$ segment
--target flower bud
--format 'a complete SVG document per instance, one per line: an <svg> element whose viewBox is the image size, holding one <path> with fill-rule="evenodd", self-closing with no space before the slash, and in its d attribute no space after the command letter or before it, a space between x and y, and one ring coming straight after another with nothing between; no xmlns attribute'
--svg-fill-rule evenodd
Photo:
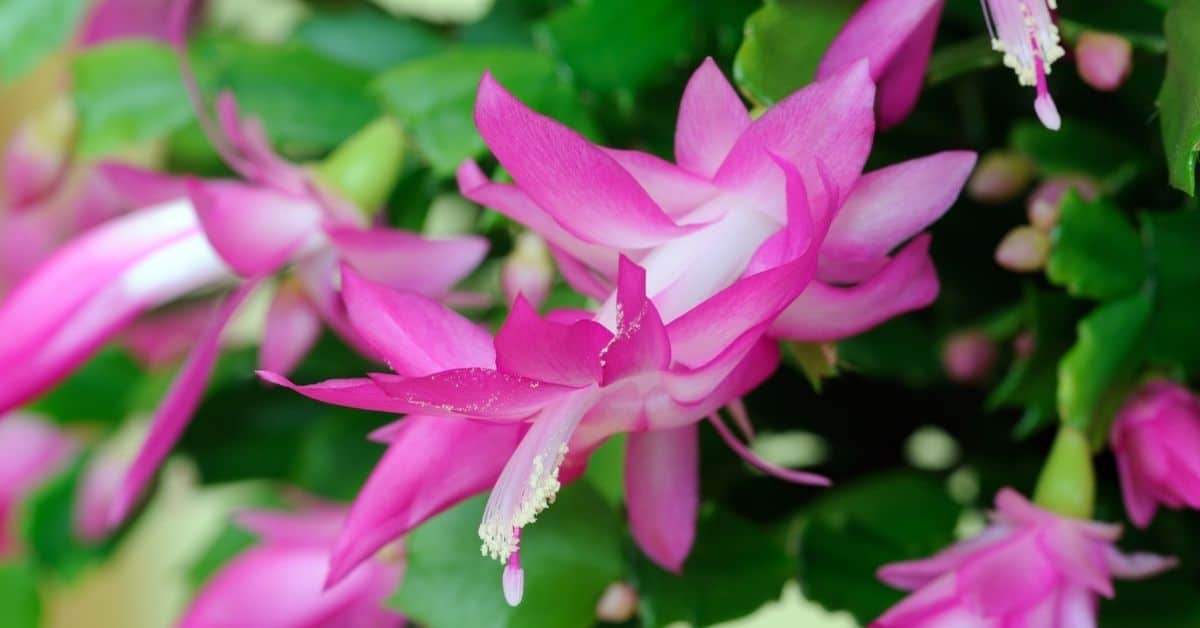
<svg viewBox="0 0 1200 628"><path fill-rule="evenodd" d="M3 169L6 204L11 207L25 206L36 201L50 191L64 170L69 157L76 124L76 116L70 100L64 96L53 101L50 105L35 113L16 130L5 151Z"/></svg>
<svg viewBox="0 0 1200 628"><path fill-rule="evenodd" d="M1029 185L1035 174L1034 164L1026 157L1018 153L1005 151L995 151L983 156L967 184L967 194L972 200L983 203L998 204L1010 201L1018 197Z"/></svg>
<svg viewBox="0 0 1200 628"><path fill-rule="evenodd" d="M1095 32L1085 32L1078 40L1075 51L1078 71L1083 81L1098 91L1114 91L1122 85L1131 72L1132 66L1132 46L1128 40L1118 35Z"/></svg>
<svg viewBox="0 0 1200 628"><path fill-rule="evenodd" d="M616 582L609 585L598 602L596 608L596 615L599 620L609 623L624 623L633 618L637 611L638 599L637 592L629 584L622 582Z"/></svg>
<svg viewBox="0 0 1200 628"><path fill-rule="evenodd" d="M1083 175L1066 175L1049 179L1040 184L1029 197L1027 201L1027 211L1030 224L1039 229L1049 232L1057 225L1061 216L1062 199L1068 190L1073 190L1085 201L1094 201L1099 195L1100 189L1098 181Z"/></svg>
<svg viewBox="0 0 1200 628"><path fill-rule="evenodd" d="M1032 226L1022 226L1012 230L1007 234L998 247L995 254L996 261L1000 266L1015 272L1033 272L1043 269L1049 256L1051 243L1048 234Z"/></svg>
<svg viewBox="0 0 1200 628"><path fill-rule="evenodd" d="M318 179L355 204L368 216L374 216L385 202L395 186L401 172L405 147L405 140L402 129L396 121L388 117L383 117L373 122L348 139L315 168Z"/></svg>
<svg viewBox="0 0 1200 628"><path fill-rule="evenodd" d="M1126 509L1131 520L1139 527L1150 525L1159 504L1172 508L1200 509L1200 401L1185 388L1168 380L1154 380L1141 387L1121 408L1112 429L1112 447L1117 460Z"/></svg>
<svg viewBox="0 0 1200 628"><path fill-rule="evenodd" d="M524 231L517 237L513 251L509 254L504 263L501 277L503 290L508 303L512 303L518 294L522 294L530 304L536 308L540 307L548 296L554 277L553 261L545 242L532 231Z"/></svg>
<svg viewBox="0 0 1200 628"><path fill-rule="evenodd" d="M1012 346L1015 355L1019 358L1027 358L1033 354L1036 349L1036 339L1034 333L1028 330L1023 330L1013 340Z"/></svg>
<svg viewBox="0 0 1200 628"><path fill-rule="evenodd" d="M989 336L978 330L967 330L952 335L945 343L942 353L942 361L945 372L951 380L960 383L977 383L987 378L991 372L997 356L997 350L995 344Z"/></svg>

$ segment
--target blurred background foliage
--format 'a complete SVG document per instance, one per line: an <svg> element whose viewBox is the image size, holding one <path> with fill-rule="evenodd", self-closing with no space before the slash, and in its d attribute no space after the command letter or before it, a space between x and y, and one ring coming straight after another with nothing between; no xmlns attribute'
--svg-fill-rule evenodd
<svg viewBox="0 0 1200 628"><path fill-rule="evenodd" d="M990 496L1003 485L1029 491L1058 419L1076 422L1102 440L1113 402L1148 369L1193 377L1200 371L1200 264L1195 263L1200 222L1191 190L1200 120L1200 8L1184 0L1164 33L1166 1L1102 0L1062 3L1064 36L1093 28L1120 33L1135 45L1134 73L1123 89L1107 95L1088 88L1065 61L1050 78L1065 121L1060 134L1043 130L1031 116L1030 101L989 48L977 1L949 0L923 98L910 120L876 139L871 168L944 149L1005 150L1029 160L1036 177L1082 173L1101 183L1099 200L1066 199L1046 274L1015 274L996 266L992 253L1005 232L1025 222L1024 188L995 203L964 198L933 230L935 257L944 288L936 304L832 348L790 347L790 365L747 399L762 454L786 464L813 467L835 479L835 491L790 486L752 472L710 432L703 441L703 515L695 550L681 577L662 572L639 554L621 523L621 441L607 445L528 538L526 602L512 610L502 600L497 569L479 556L473 536L482 501L466 502L417 530L407 541L407 574L390 603L416 620L434 626L590 626L596 600L609 582L628 580L639 592L639 615L627 625L714 624L750 615L796 581L803 595L835 615L801 609L794 590L763 611L768 622L800 612L813 626L865 623L901 596L872 577L882 563L925 555L981 526ZM235 1L215 3L189 51L206 94L231 88L243 109L261 117L273 142L291 160L316 160L380 114L401 122L410 145L402 176L387 205L389 223L417 230L438 221L436 208L456 203L453 169L465 158L489 159L470 118L475 86L486 67L528 104L603 143L670 156L677 101L691 70L711 55L755 106L767 106L810 80L822 51L857 3L836 0L500 0L478 21L451 26L390 13L370 2L272 0L239 10ZM119 536L100 547L84 547L70 535L71 507L81 463L37 491L21 511L25 557L0 566L0 626L73 625L72 604L89 595L104 598L118 626L160 625L204 578L252 540L224 519L231 508L277 502L285 485L338 501L352 498L383 450L364 436L392 418L318 404L256 381L251 349L228 352L157 496ZM173 171L228 174L198 128L169 48L149 41L115 42L67 57L60 52L87 6L83 0L6 0L0 6L0 72L6 121L45 73L68 75L79 120L74 150L93 159L152 144ZM1162 513L1148 532L1130 532L1127 545L1181 556L1183 566L1149 583L1122 584L1102 613L1103 626L1200 626L1200 523L1194 513ZM104 434L147 412L168 383L172 369L146 371L120 349L110 348L33 407L76 431ZM939 357L949 335L965 329L980 329L1001 348L993 371L970 386L947 381ZM487 234L494 248L472 285L496 292L497 261L511 250L515 229L505 218L485 210L467 214L467 227ZM296 374L298 381L317 381L375 369L328 336ZM1113 463L1101 455L1098 517L1123 520ZM138 620L119 609L168 586L177 587ZM149 579L130 564L160 559L159 547L175 547L163 576ZM101 581L130 583L126 592L90 591ZM1023 331L1036 341L1029 354L1011 348ZM559 284L550 305L579 302ZM478 315L497 322L505 311L495 307Z"/></svg>

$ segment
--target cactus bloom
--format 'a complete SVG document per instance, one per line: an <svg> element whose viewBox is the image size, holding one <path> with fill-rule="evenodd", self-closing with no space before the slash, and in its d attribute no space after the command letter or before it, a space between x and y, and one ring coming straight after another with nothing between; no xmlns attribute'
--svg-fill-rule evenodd
<svg viewBox="0 0 1200 628"><path fill-rule="evenodd" d="M1150 525L1159 504L1174 508L1200 509L1200 402L1188 389L1167 380L1154 380L1143 385L1121 408L1112 429L1111 442L1117 460L1126 509L1131 520L1139 527Z"/></svg>

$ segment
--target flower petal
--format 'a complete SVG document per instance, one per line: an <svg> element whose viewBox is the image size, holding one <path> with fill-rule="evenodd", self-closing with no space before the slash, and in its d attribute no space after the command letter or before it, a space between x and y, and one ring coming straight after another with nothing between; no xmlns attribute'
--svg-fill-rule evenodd
<svg viewBox="0 0 1200 628"><path fill-rule="evenodd" d="M619 379L646 371L661 370L671 363L671 345L661 318L654 304L646 295L646 271L622 255L618 277L616 320L616 334L601 353L601 363L603 367L603 384L607 385Z"/></svg>
<svg viewBox="0 0 1200 628"><path fill-rule="evenodd" d="M394 288L437 298L446 295L450 289L478 266L488 250L488 240L477 236L468 236L440 239L425 238L412 233L391 229L360 229L348 227L329 227L326 231L331 241L342 257L366 277Z"/></svg>
<svg viewBox="0 0 1200 628"><path fill-rule="evenodd" d="M697 423L679 427L632 433L628 436L625 461L625 494L631 531L636 542L655 563L669 571L680 572L694 542L699 506L699 439Z"/></svg>
<svg viewBox="0 0 1200 628"><path fill-rule="evenodd" d="M710 179L714 176L742 133L751 123L746 107L710 56L702 63L689 80L681 101L675 136L675 158L680 167Z"/></svg>
<svg viewBox="0 0 1200 628"><path fill-rule="evenodd" d="M610 246L635 249L650 247L690 230L675 224L626 171L611 157L569 128L526 107L499 85L489 72L484 74L474 108L476 125L491 150L523 191L566 230L584 241Z"/></svg>
<svg viewBox="0 0 1200 628"><path fill-rule="evenodd" d="M63 466L76 449L75 442L52 424L33 415L15 413L5 417L0 417L0 557L7 557L19 537L18 532L9 528L15 521L14 515L19 503L27 493L46 480Z"/></svg>
<svg viewBox="0 0 1200 628"><path fill-rule="evenodd" d="M321 402L345 407L396 414L409 412L410 405L390 397L373 379L363 378L335 379L309 385L297 385L281 375L266 371L257 371L259 377L270 383L288 388L304 396Z"/></svg>
<svg viewBox="0 0 1200 628"><path fill-rule="evenodd" d="M1124 554L1111 545L1105 545L1104 559L1113 576L1123 579L1142 579L1150 577L1177 566L1179 560L1174 557L1164 556L1141 552L1129 554Z"/></svg>
<svg viewBox="0 0 1200 628"><path fill-rule="evenodd" d="M586 319L569 325L543 320L523 297L518 298L495 338L496 365L499 370L526 377L569 386L583 386L600 381L602 374L601 352L613 338L613 334L597 323Z"/></svg>
<svg viewBox="0 0 1200 628"><path fill-rule="evenodd" d="M197 338L207 327L212 316L213 306L207 299L194 303L188 303L143 315L131 323L123 335L122 345L148 368L160 368L171 364L187 355Z"/></svg>
<svg viewBox="0 0 1200 628"><path fill-rule="evenodd" d="M423 377L403 377L373 374L372 378L396 403L401 412L439 416L502 420L521 420L536 413L557 399L577 389L486 368L458 368L439 372Z"/></svg>
<svg viewBox="0 0 1200 628"><path fill-rule="evenodd" d="M638 151L610 149L605 148L604 152L617 161L667 214L676 218L685 215L716 196L720 191L706 179L682 169L656 156Z"/></svg>
<svg viewBox="0 0 1200 628"><path fill-rule="evenodd" d="M258 358L259 369L285 374L290 373L305 357L318 339L322 329L321 319L299 285L289 282L279 286L268 310Z"/></svg>

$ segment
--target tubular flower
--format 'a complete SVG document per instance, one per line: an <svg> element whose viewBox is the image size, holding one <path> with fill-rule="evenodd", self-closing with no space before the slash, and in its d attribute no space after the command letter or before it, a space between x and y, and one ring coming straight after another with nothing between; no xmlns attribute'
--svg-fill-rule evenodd
<svg viewBox="0 0 1200 628"><path fill-rule="evenodd" d="M1140 528L1150 525L1159 504L1172 508L1200 509L1200 444L1200 403L1191 392L1175 383L1164 380L1155 380L1146 384L1127 401L1119 412L1112 430L1112 445L1117 460L1126 509L1131 520Z"/></svg>
<svg viewBox="0 0 1200 628"><path fill-rule="evenodd" d="M112 163L101 168L107 178L144 208L108 221L72 240L41 264L0 304L0 326L22 331L0 339L0 374L7 384L0 393L0 414L36 397L85 361L95 351L146 312L200 290L237 286L213 310L203 332L193 340L191 352L154 418L144 445L112 498L110 525L123 520L186 426L218 356L222 332L248 294L271 275L293 265L297 284L286 283L271 306L260 358L263 367L287 370L300 359L321 328L312 322L318 317L356 346L370 352L349 327L336 294L337 263L344 262L391 286L439 298L476 266L486 252L486 240L472 236L430 240L405 232L368 226L365 217L348 202L312 183L308 174L272 152L259 121L241 117L231 96L223 95L217 102L218 122L209 119L182 54L187 82L206 130L226 160L247 181L179 179ZM184 27L190 3L176 5L175 46L182 52Z"/></svg>
<svg viewBox="0 0 1200 628"><path fill-rule="evenodd" d="M289 628L299 626L342 626L364 628L400 627L404 625L403 617L384 608L384 602L402 579L403 566L382 556L362 565L335 587L323 589L328 553L344 515L340 508L317 506L298 513L260 512L242 513L238 518L240 525L262 537L260 543L236 557L212 577L188 607L178 625L182 628Z"/></svg>
<svg viewBox="0 0 1200 628"><path fill-rule="evenodd" d="M902 121L914 108L924 78L944 0L868 0L857 11L828 49L818 70L818 78L830 75L863 58L870 60L872 78L879 83L879 103L877 113L882 126L887 127ZM1065 54L1052 14L1057 5L1054 0L980 0L994 50L1003 54L1004 64L1016 71L1020 84L1036 87L1035 112L1046 127L1056 130L1061 126L1061 119L1049 92L1046 79L1054 62Z"/></svg>
<svg viewBox="0 0 1200 628"><path fill-rule="evenodd" d="M1010 488L998 492L991 524L975 537L951 547L930 558L888 565L880 569L877 576L889 585L914 592L870 625L874 628L933 626L1024 626L1095 627L1097 596L1113 597L1112 578L1143 578L1174 566L1176 560L1148 554L1121 554L1114 545L1120 534L1120 526L1067 518L1035 507Z"/></svg>
<svg viewBox="0 0 1200 628"><path fill-rule="evenodd" d="M552 502L560 485L578 475L593 449L613 434L628 432L626 496L633 535L646 554L667 569L680 570L693 540L698 502L697 422L709 416L722 438L759 468L797 482L826 483L818 476L779 469L755 458L715 414L769 377L779 362L775 338L839 339L930 301L938 289L924 236L914 237L952 204L975 161L971 153L944 153L861 176L873 131L873 88L863 63L792 95L752 123L742 102L710 59L695 73L685 92L676 137L677 165L643 153L597 147L565 127L528 109L485 73L476 103L476 124L515 185L492 183L474 163L465 163L457 173L463 194L520 222L546 240L567 282L601 303L597 312L555 311L543 318L521 297L494 339L435 302L391 293L344 270L343 297L352 323L398 373L298 387L270 372L263 376L322 402L413 415L382 436L393 444L351 510L331 577L440 509L491 484L493 488L480 529L484 553L507 563L503 580L510 601L520 600L519 534ZM392 453L401 441L437 461L440 438L478 441L480 466L452 478Z"/></svg>

